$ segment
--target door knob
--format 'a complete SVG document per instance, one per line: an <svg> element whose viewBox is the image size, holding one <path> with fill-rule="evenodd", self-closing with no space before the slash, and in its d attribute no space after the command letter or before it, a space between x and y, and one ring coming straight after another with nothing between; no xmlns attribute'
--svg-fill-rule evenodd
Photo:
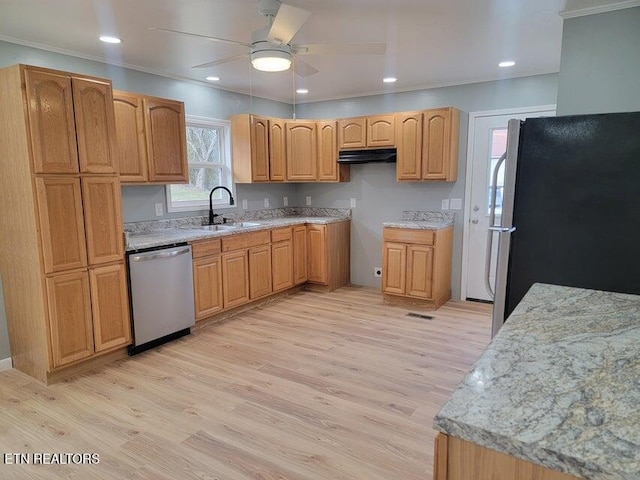
<svg viewBox="0 0 640 480"><path fill-rule="evenodd" d="M479 211L480 207L479 209L479 206L475 205L473 208L474 213L475 212Z"/></svg>
<svg viewBox="0 0 640 480"><path fill-rule="evenodd" d="M470 221L472 222L470 223L474 224L478 224L478 220L476 219L474 219Z"/></svg>

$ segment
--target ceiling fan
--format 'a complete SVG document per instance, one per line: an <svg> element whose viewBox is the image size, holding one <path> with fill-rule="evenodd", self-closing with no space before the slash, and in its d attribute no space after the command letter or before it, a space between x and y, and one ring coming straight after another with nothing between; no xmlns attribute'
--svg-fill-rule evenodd
<svg viewBox="0 0 640 480"><path fill-rule="evenodd" d="M192 68L206 68L241 59L250 56L254 69L270 72L283 71L289 69L293 60L295 73L301 76L309 76L319 71L315 68L302 60L297 56L307 54L354 54L383 55L386 51L386 43L354 43L332 44L291 44L291 40L306 21L311 13L307 10L282 3L278 0L258 0L259 11L263 16L267 17L268 23L265 27L252 33L251 43L226 39L193 33L155 27L149 29L206 39L244 47L248 49L247 53L192 66Z"/></svg>

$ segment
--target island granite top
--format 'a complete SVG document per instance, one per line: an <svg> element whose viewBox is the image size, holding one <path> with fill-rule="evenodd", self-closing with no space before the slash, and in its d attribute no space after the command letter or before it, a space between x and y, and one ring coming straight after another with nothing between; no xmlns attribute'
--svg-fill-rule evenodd
<svg viewBox="0 0 640 480"><path fill-rule="evenodd" d="M434 420L434 428L449 435L559 471L587 479L640 479L640 296L535 283Z"/></svg>

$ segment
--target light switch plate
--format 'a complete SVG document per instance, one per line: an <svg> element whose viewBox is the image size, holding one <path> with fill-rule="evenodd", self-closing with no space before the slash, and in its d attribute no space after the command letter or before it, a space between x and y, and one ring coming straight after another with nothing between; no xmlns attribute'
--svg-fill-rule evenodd
<svg viewBox="0 0 640 480"><path fill-rule="evenodd" d="M264 199L264 206L265 208L269 208L269 199L270 198L266 197Z"/></svg>
<svg viewBox="0 0 640 480"><path fill-rule="evenodd" d="M356 208L356 198L351 198L350 201L350 208Z"/></svg>
<svg viewBox="0 0 640 480"><path fill-rule="evenodd" d="M163 207L162 203L156 203L155 206L155 215L158 216L162 216L163 214Z"/></svg>
<svg viewBox="0 0 640 480"><path fill-rule="evenodd" d="M309 206L312 204L311 197L312 196L306 196L306 205Z"/></svg>
<svg viewBox="0 0 640 480"><path fill-rule="evenodd" d="M283 197L283 206L286 206L284 207L288 206L288 197L284 196L286 197Z"/></svg>
<svg viewBox="0 0 640 480"><path fill-rule="evenodd" d="M449 210L449 206L450 204L449 199L443 199L442 201L441 208L444 212L444 210Z"/></svg>
<svg viewBox="0 0 640 480"><path fill-rule="evenodd" d="M242 202L242 208L243 210L247 210L248 208L248 203L247 199L243 199Z"/></svg>
<svg viewBox="0 0 640 480"><path fill-rule="evenodd" d="M454 198L450 199L450 209L453 210L461 210L462 208L462 199L460 198Z"/></svg>

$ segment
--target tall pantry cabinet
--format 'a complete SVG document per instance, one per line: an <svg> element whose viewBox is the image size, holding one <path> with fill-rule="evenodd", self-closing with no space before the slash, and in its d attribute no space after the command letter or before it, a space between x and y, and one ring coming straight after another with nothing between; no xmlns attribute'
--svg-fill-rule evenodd
<svg viewBox="0 0 640 480"><path fill-rule="evenodd" d="M130 323L124 259L120 186L116 156L114 115L111 81L30 66L18 65L0 70L0 187L4 195L0 206L0 268L3 280L10 345L14 367L45 382L52 381L68 373L124 353L124 348L130 341Z"/></svg>

